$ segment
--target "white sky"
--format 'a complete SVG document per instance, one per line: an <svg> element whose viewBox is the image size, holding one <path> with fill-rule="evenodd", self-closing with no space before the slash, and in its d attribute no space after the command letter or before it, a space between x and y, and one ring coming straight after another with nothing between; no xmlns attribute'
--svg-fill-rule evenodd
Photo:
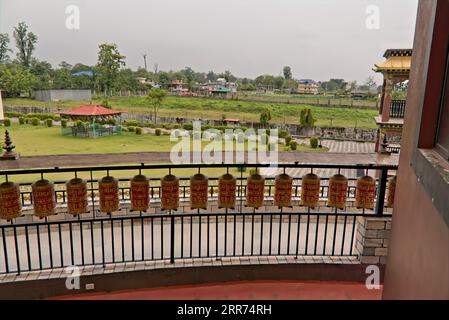
<svg viewBox="0 0 449 320"><path fill-rule="evenodd" d="M148 65L150 69L157 61L160 70L180 69L189 66L198 71L214 70L218 73L228 69L238 76L254 77L265 73L279 75L284 65L290 65L295 78L311 78L317 80L325 80L335 77L362 82L369 76L376 74L371 70L373 65L383 60L382 56L386 48L412 48L417 6L417 0L207 0L0 0L0 32L10 34L13 46L12 28L21 21L25 21L39 38L35 56L56 65L63 60L73 64L77 62L96 64L98 44L104 42L116 42L122 54L126 55L127 66L133 69L143 65L142 53L148 53ZM80 8L80 30L70 30L66 28L66 7L73 4ZM368 5L377 5L380 9L380 29L368 30L365 23L368 15L366 9ZM378 74L375 79L380 83Z"/></svg>

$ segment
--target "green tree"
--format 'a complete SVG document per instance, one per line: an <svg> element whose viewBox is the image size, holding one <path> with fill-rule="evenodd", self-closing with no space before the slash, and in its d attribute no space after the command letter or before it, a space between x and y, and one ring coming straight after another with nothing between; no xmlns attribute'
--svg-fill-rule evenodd
<svg viewBox="0 0 449 320"><path fill-rule="evenodd" d="M157 88L152 88L149 92L147 99L152 107L153 109L154 122L156 125L157 121L157 114L159 109L162 104L163 101L167 95L167 93L165 90Z"/></svg>
<svg viewBox="0 0 449 320"><path fill-rule="evenodd" d="M272 117L271 116L271 111L268 109L267 109L263 111L260 116L260 123L265 127L269 124L269 120L270 121Z"/></svg>
<svg viewBox="0 0 449 320"><path fill-rule="evenodd" d="M105 91L106 94L109 94L109 90L113 87L116 81L121 67L126 65L125 64L124 60L126 57L120 54L116 44L108 44L107 43L99 45L98 62L96 68L98 76L98 80L101 89Z"/></svg>
<svg viewBox="0 0 449 320"><path fill-rule="evenodd" d="M1 34L0 32L0 63L3 63L9 60L9 54L7 53L11 52L11 49L9 49L9 41L10 43L9 37L7 33Z"/></svg>
<svg viewBox="0 0 449 320"><path fill-rule="evenodd" d="M300 123L301 127L306 128L308 129L313 127L316 121L313 116L312 111L310 108L305 108L307 109L302 109L300 113Z"/></svg>
<svg viewBox="0 0 449 320"><path fill-rule="evenodd" d="M16 46L18 50L17 55L18 62L27 68L30 66L33 52L38 38L34 33L28 31L28 27L25 22L20 22L17 27L14 28L13 35L16 42Z"/></svg>
<svg viewBox="0 0 449 320"><path fill-rule="evenodd" d="M285 66L283 69L283 74L285 79L292 79L292 74L291 67L289 66Z"/></svg>
<svg viewBox="0 0 449 320"><path fill-rule="evenodd" d="M19 96L23 92L30 92L34 85L37 80L35 76L29 71L22 66L18 64L12 63L14 64L2 65L0 67L0 87L7 92L12 96Z"/></svg>
<svg viewBox="0 0 449 320"><path fill-rule="evenodd" d="M28 69L36 78L34 85L34 89L38 89L42 90L54 88L54 83L55 73L50 63L45 61L39 61L36 59L32 59L30 65Z"/></svg>

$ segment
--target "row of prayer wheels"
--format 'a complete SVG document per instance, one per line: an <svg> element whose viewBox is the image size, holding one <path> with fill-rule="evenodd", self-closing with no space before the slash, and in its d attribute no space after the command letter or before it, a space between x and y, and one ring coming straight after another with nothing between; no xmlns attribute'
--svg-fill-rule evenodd
<svg viewBox="0 0 449 320"><path fill-rule="evenodd" d="M32 202L35 215L41 218L56 214L56 201L54 184L48 180L42 179L32 184ZM11 182L0 183L0 219L10 220L20 216L22 210L20 189L18 184ZM88 190L86 181L75 177L66 183L67 197L67 213L73 215L79 215L89 211L88 202ZM107 176L98 181L100 212L110 213L120 210L119 181L113 177ZM146 211L150 206L149 179L143 175L137 175L130 180L130 199L132 211ZM179 178L170 174L161 178L161 210L177 210L179 206L180 194ZM373 209L376 196L376 180L368 175L358 178L356 186L355 206L360 209ZM344 175L336 174L329 179L327 206L341 209L345 209L348 192L348 180ZM190 208L195 209L207 209L209 190L208 178L199 172L190 178ZM320 195L321 191L320 179L316 174L310 173L302 177L301 196L301 205L313 209L319 206ZM223 174L218 181L218 208L234 209L236 205L237 179L230 174ZM246 207L260 208L264 205L265 193L265 178L259 174L252 174L247 178L246 191ZM275 176L274 206L283 207L292 207L292 199L293 178L285 173ZM393 207L396 185L396 177L391 177L388 182L387 207Z"/></svg>

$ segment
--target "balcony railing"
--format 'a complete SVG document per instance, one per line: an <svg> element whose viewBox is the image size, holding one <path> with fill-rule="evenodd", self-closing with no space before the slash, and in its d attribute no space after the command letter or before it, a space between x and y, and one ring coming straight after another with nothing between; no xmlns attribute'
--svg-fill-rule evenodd
<svg viewBox="0 0 449 320"><path fill-rule="evenodd" d="M391 101L390 110L390 118L404 118L405 112L406 100L393 100Z"/></svg>
<svg viewBox="0 0 449 320"><path fill-rule="evenodd" d="M0 178L11 181L30 181L19 183L24 215L11 221L0 220L0 273L17 273L79 265L105 265L110 263L157 260L169 260L173 263L175 259L208 257L215 258L244 256L311 255L355 256L354 244L357 218L363 216L391 216L384 207L388 174L394 174L396 166L372 165L318 165L296 164L279 164L275 170L264 164L170 165L147 165L14 170L0 172ZM236 209L219 209L216 203L218 178L209 178L209 206L207 210L191 209L188 204L190 190L187 177L180 180L180 209L163 213L160 209L160 177L170 172L174 174L179 169L193 173L210 170L226 172L237 169ZM75 217L66 213L66 179L54 181L58 214L43 219L33 216L30 182L41 177L49 179L59 175L84 177L88 182L89 212ZM150 177L150 209L146 212L131 212L129 208L130 194L129 179L120 179L120 193L121 210L110 214L99 212L98 178L105 174L114 176L144 174ZM270 170L271 174L286 172L294 178L292 192L293 200L292 207L280 209L272 204L274 189L274 176L267 176L265 183L265 204L261 210L245 207L246 183L245 170L257 168L264 174L264 170ZM356 209L353 203L356 190L356 177L361 174L376 177L376 205L374 210ZM326 203L329 190L329 176L338 173L347 174L349 182L347 204L345 210L327 208ZM320 206L314 209L302 207L300 203L302 173L314 172L321 173Z"/></svg>

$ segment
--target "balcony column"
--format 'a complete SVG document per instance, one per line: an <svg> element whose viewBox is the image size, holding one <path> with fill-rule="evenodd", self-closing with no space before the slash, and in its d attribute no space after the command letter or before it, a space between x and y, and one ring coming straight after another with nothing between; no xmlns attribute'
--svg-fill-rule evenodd
<svg viewBox="0 0 449 320"><path fill-rule="evenodd" d="M384 217L362 216L357 218L356 249L360 263L365 264L386 264L391 228L391 217Z"/></svg>
<svg viewBox="0 0 449 320"><path fill-rule="evenodd" d="M381 110L382 110L381 114L381 118L382 122L388 122L390 118L390 113L392 98L391 96L393 88L393 80L389 78L385 78L385 82L384 91L382 99L382 103Z"/></svg>

